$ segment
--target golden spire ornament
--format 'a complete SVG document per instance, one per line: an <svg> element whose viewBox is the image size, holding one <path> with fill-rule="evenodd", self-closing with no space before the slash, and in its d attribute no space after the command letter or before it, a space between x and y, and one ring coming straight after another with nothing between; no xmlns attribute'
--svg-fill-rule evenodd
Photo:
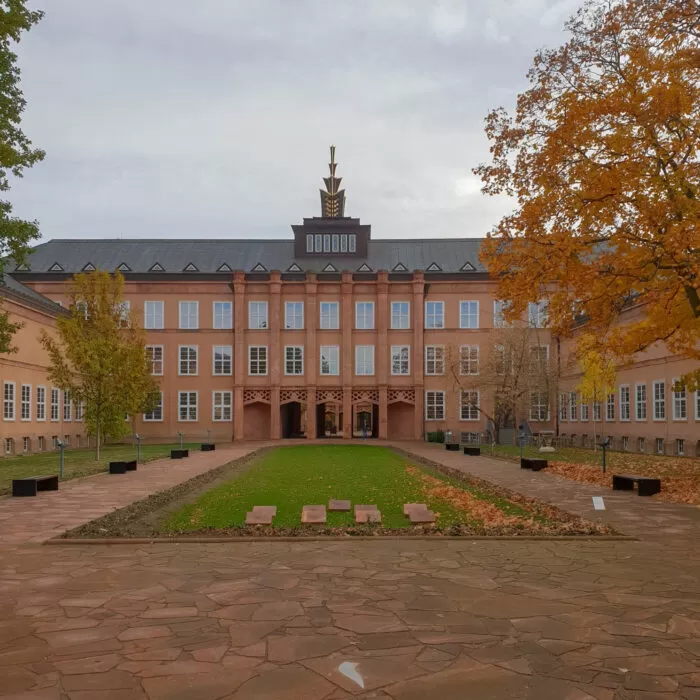
<svg viewBox="0 0 700 700"><path fill-rule="evenodd" d="M322 217L327 218L337 218L344 217L345 191L339 188L342 178L336 177L335 146L331 144L330 149L329 177L322 178L327 190L320 190L321 199Z"/></svg>

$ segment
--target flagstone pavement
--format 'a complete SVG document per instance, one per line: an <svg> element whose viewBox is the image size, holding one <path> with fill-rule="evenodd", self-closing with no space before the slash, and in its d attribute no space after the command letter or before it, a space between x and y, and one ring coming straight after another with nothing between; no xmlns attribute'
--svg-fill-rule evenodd
<svg viewBox="0 0 700 700"><path fill-rule="evenodd" d="M35 541L79 516L42 520L35 502L48 504L52 494L25 500L38 522L32 530L30 517L24 521L24 540L10 517L0 520L0 533L16 533L0 540L0 696L28 700L232 699L329 700L352 697L403 700L501 700L658 700L664 698L700 699L700 553L694 509L661 504L629 494L606 493L607 517L627 523L640 541L365 540L192 544L40 546ZM200 454L156 476L157 463L147 485L148 465L134 475L92 477L113 508L140 497L221 464L220 457L236 458L218 450L207 463ZM572 510L590 508L590 489L546 475L522 475L516 465L489 460L478 464L465 459L456 464L473 473L488 469L492 480L566 502ZM403 446L445 463L456 457L428 446ZM0 499L1 517L19 500ZM79 483L59 491L75 500ZM648 525L641 524L640 509L648 511ZM668 515L674 524L659 531ZM635 517L615 515L628 509ZM101 507L94 503L86 519Z"/></svg>

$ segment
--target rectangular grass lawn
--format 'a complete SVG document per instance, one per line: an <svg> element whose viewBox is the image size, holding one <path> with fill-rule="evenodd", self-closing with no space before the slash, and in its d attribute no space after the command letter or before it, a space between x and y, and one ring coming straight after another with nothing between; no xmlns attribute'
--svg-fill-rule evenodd
<svg viewBox="0 0 700 700"><path fill-rule="evenodd" d="M246 513L256 505L277 505L277 515L273 522L274 527L294 527L300 525L302 506L307 505L328 505L329 499L350 500L353 506L357 504L377 505L382 515L382 525L386 528L404 528L410 525L403 513L403 504L414 502L426 503L438 516L439 526L478 522L478 516L455 503L428 493L425 480L426 474L447 486L459 482L420 467L387 448L363 445L314 445L281 447L266 453L248 471L204 493L192 503L184 506L170 516L162 528L169 532L185 532L210 528L223 529L244 525ZM529 513L518 505L459 483L459 491L498 509L505 515L531 517ZM354 513L329 513L327 523L330 528L354 524Z"/></svg>

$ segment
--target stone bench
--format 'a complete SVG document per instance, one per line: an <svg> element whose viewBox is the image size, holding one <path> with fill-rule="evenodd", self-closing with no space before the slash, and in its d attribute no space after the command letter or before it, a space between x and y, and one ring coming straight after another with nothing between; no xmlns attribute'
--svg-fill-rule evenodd
<svg viewBox="0 0 700 700"><path fill-rule="evenodd" d="M462 449L465 455L474 456L480 456L481 452L480 451L480 447L466 446Z"/></svg>
<svg viewBox="0 0 700 700"><path fill-rule="evenodd" d="M524 456L521 460L521 468L527 469L531 469L533 471L539 471L548 467L548 461L544 459L536 458L525 458Z"/></svg>
<svg viewBox="0 0 700 700"><path fill-rule="evenodd" d="M187 458L189 455L189 449L172 449L171 452L171 459L178 459Z"/></svg>
<svg viewBox="0 0 700 700"><path fill-rule="evenodd" d="M459 443L445 443L445 449L449 451L459 451L460 446Z"/></svg>
<svg viewBox="0 0 700 700"><path fill-rule="evenodd" d="M612 486L613 490L623 490L634 491L634 483L637 483L639 496L650 496L661 492L661 480L658 478L635 475L613 475L612 480Z"/></svg>
<svg viewBox="0 0 700 700"><path fill-rule="evenodd" d="M59 488L58 479L58 475L42 475L22 478L18 479L13 479L12 484L12 497L32 497L36 496L38 491L57 491Z"/></svg>
<svg viewBox="0 0 700 700"><path fill-rule="evenodd" d="M209 443L202 443L200 446L200 451L204 452L209 451L215 451L215 444Z"/></svg>
<svg viewBox="0 0 700 700"><path fill-rule="evenodd" d="M435 523L435 516L433 512L428 509L426 504L416 503L404 504L403 511L404 513L412 524L431 523Z"/></svg>

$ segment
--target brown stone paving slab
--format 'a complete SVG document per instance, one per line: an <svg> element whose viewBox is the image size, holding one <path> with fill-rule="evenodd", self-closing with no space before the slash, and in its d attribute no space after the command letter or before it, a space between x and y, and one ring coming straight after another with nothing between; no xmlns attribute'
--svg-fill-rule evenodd
<svg viewBox="0 0 700 700"><path fill-rule="evenodd" d="M326 635L322 636L311 635L301 636L288 635L284 636L269 636L267 656L269 661L277 663L287 663L315 657L325 656L346 647L350 644L349 640L343 637Z"/></svg>
<svg viewBox="0 0 700 700"><path fill-rule="evenodd" d="M410 522L415 524L424 523L435 523L435 516L433 512L429 510L411 509L408 516Z"/></svg>
<svg viewBox="0 0 700 700"><path fill-rule="evenodd" d="M358 511L377 511L378 509L376 505L370 505L356 504L354 507L354 511L357 515Z"/></svg>
<svg viewBox="0 0 700 700"><path fill-rule="evenodd" d="M269 515L274 518L277 514L277 506L256 505L252 507L252 512L257 513L264 513Z"/></svg>
<svg viewBox="0 0 700 700"><path fill-rule="evenodd" d="M264 698L274 698L274 700L322 700L335 690L335 686L312 671L297 665L289 665L269 672L249 680L232 696L232 700L260 700Z"/></svg>
<svg viewBox="0 0 700 700"><path fill-rule="evenodd" d="M253 671L247 670L218 669L212 672L195 674L180 675L173 677L146 678L142 683L149 700L171 700L191 698L198 700L217 700L231 695L246 681L251 677Z"/></svg>
<svg viewBox="0 0 700 700"><path fill-rule="evenodd" d="M348 500L330 500L328 506L328 512L349 512L351 509L351 502Z"/></svg>
<svg viewBox="0 0 700 700"><path fill-rule="evenodd" d="M355 511L355 522L359 524L368 523L381 523L381 513L377 510L366 510L362 511Z"/></svg>
<svg viewBox="0 0 700 700"><path fill-rule="evenodd" d="M318 506L314 505L310 506L306 505L302 508L301 521L304 524L322 524L326 523L326 511L325 506Z"/></svg>
<svg viewBox="0 0 700 700"><path fill-rule="evenodd" d="M409 517L411 511L417 510L424 511L428 510L427 505L422 503L406 503L403 507L403 514L407 517Z"/></svg>
<svg viewBox="0 0 700 700"><path fill-rule="evenodd" d="M245 525L272 525L273 516L271 514L262 512L246 512Z"/></svg>

